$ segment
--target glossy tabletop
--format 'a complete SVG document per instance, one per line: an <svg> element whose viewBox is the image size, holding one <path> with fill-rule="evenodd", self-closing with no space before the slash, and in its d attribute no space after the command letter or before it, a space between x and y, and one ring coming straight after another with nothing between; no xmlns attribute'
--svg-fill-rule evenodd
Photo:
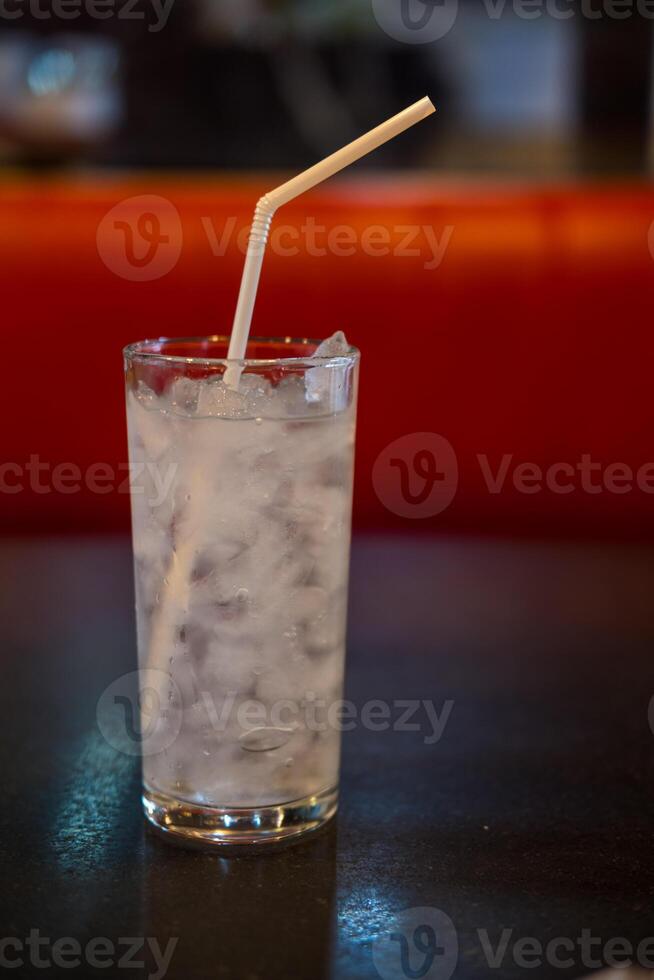
<svg viewBox="0 0 654 980"><path fill-rule="evenodd" d="M653 934L654 739L648 715L654 684L653 552L633 547L417 537L356 538L353 555L347 689L357 723L344 737L341 807L338 818L322 832L283 849L236 857L177 849L153 836L140 816L138 759L118 753L101 735L96 720L96 702L110 682L135 668L129 543L125 538L5 540L0 550L0 606L3 628L0 759L4 790L0 812L2 967L12 976L164 977L170 980L336 978L578 977L620 952L619 937L635 947Z"/></svg>

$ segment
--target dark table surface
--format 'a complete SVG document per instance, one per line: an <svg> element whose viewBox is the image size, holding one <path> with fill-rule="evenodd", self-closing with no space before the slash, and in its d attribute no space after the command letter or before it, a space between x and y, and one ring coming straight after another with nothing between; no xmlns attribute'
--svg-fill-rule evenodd
<svg viewBox="0 0 654 980"><path fill-rule="evenodd" d="M23 958L12 976L158 976L156 950L177 938L166 975L175 980L405 977L456 977L579 977L622 949L605 943L620 936L635 945L654 934L654 739L647 714L654 689L653 552L631 547L389 537L356 539L353 555L347 695L360 710L369 699L387 700L397 721L399 700L430 700L441 719L444 704L454 702L439 741L423 708L413 717L420 730L375 732L361 725L345 736L339 818L321 833L280 850L231 858L172 847L149 832L140 813L138 760L119 753L103 739L96 722L96 704L104 688L135 665L129 544L125 539L5 541L1 547L2 697L1 927L4 960ZM68 936L81 944L80 966L56 966L53 943ZM573 950L557 949L521 961L527 936L544 945L561 936ZM114 964L95 969L86 944L99 936L113 943L92 951ZM144 940L145 953L128 952L127 937ZM502 940L497 968L488 962ZM429 963L433 926L438 948ZM583 929L598 941L584 947ZM55 964L48 970L36 965L37 957Z"/></svg>

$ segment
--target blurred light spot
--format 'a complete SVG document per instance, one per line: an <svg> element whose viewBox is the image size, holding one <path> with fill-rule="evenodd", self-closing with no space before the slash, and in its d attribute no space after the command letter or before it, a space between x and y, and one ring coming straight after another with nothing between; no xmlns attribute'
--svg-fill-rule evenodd
<svg viewBox="0 0 654 980"><path fill-rule="evenodd" d="M397 911L400 906L391 894L383 895L377 890L364 886L358 888L353 886L347 893L339 896L338 907L339 934L346 938L348 943L357 944L366 943L381 933L388 921Z"/></svg>
<svg viewBox="0 0 654 980"><path fill-rule="evenodd" d="M75 60L71 51L52 49L41 53L33 59L28 68L27 75L28 86L35 95L41 96L61 92L71 83L75 74Z"/></svg>
<svg viewBox="0 0 654 980"><path fill-rule="evenodd" d="M71 763L69 779L61 786L61 801L52 814L50 843L59 865L64 870L73 870L78 874L84 870L106 866L115 847L115 827L125 820L125 805L137 760L119 753L109 745L97 730L92 730L82 741L76 758Z"/></svg>

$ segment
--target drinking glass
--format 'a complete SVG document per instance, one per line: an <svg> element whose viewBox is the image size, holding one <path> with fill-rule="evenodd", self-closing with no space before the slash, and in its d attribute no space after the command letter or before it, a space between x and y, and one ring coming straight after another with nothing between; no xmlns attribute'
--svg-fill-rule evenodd
<svg viewBox="0 0 654 980"><path fill-rule="evenodd" d="M312 357L319 342L305 339L254 339L249 343L237 388L225 384L227 337L145 340L124 350L132 498L132 518L140 683L140 710L145 814L163 834L190 841L232 845L258 844L295 836L317 828L335 814L337 805L340 738L338 710L343 684L358 365L359 353L354 347L334 356Z"/></svg>

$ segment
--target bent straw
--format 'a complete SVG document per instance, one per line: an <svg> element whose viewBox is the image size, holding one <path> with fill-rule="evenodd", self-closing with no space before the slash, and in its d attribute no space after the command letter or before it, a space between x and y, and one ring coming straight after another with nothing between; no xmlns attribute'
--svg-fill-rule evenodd
<svg viewBox="0 0 654 980"><path fill-rule="evenodd" d="M265 248L273 215L278 208L346 167L433 113L435 108L428 96L420 100L310 168L266 194L259 201L255 209L228 352L228 360L242 360L245 356ZM225 383L237 388L242 370L241 365L228 365L224 378Z"/></svg>
<svg viewBox="0 0 654 980"><path fill-rule="evenodd" d="M245 356L264 252L273 215L279 207L323 181L433 113L435 109L429 98L425 97L307 170L264 195L257 204L250 234L244 269L228 353L229 361L242 361ZM177 613L185 607L190 589L190 573L195 545L194 535L190 534L174 556L164 581L164 588L158 615L152 625L147 667L159 668L162 673L158 682L160 699L164 703L164 684L166 675L166 657L171 648ZM242 371L241 364L228 364L224 377L225 383L237 389ZM193 495L196 508L198 492Z"/></svg>

